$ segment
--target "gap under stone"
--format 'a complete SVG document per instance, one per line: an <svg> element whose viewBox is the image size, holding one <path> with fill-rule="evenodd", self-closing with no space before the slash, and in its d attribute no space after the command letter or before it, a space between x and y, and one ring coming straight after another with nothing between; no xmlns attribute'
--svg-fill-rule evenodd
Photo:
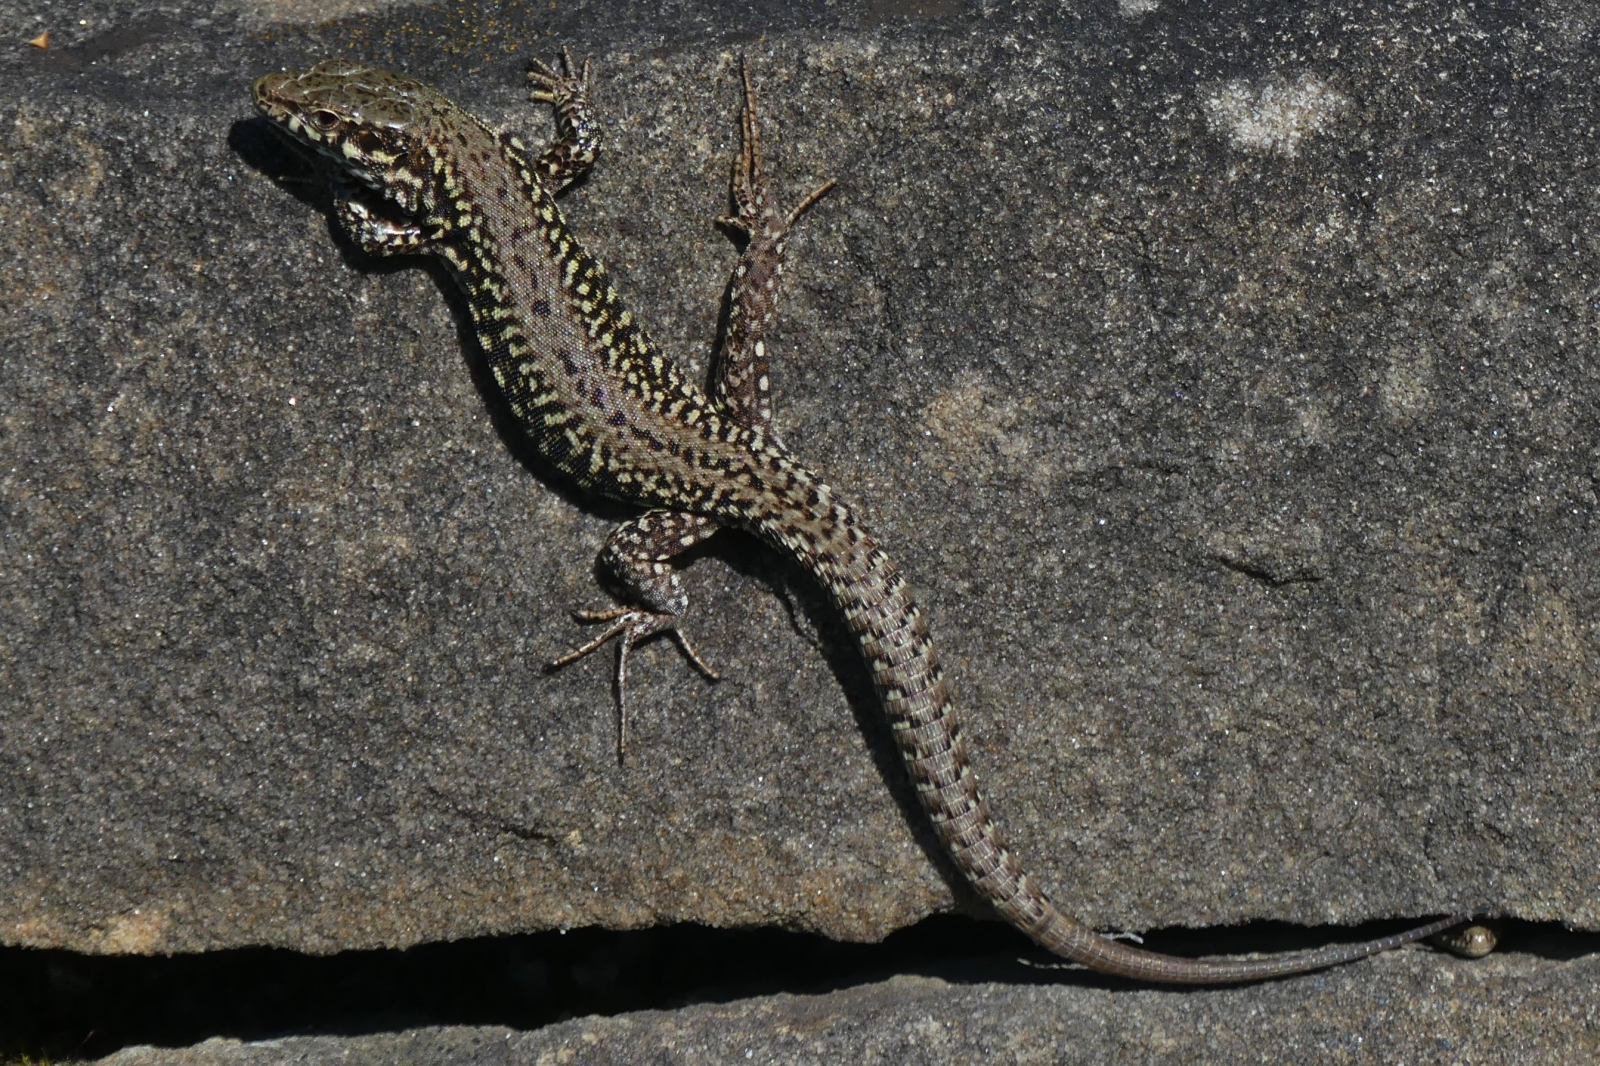
<svg viewBox="0 0 1600 1066"><path fill-rule="evenodd" d="M576 1016L721 1002L777 992L820 993L911 972L958 982L1072 983L1134 988L1134 984L1072 968L1052 968L1052 959L1002 923L939 915L875 944L840 943L816 935L767 929L728 930L688 925L625 931L591 928L319 956L265 947L176 956L96 956L49 950L0 947L0 1061L89 1059L135 1044L187 1046L215 1036L252 1040L294 1035L359 1034L443 1025L500 1025L527 1030ZM1153 949L1186 955L1290 951L1385 935L1415 923L1400 921L1318 929L1271 922L1204 930L1172 929L1146 935L1144 945ZM1501 950L1523 951L1560 959L1600 952L1600 934L1571 932L1554 923L1509 922L1501 925Z"/></svg>

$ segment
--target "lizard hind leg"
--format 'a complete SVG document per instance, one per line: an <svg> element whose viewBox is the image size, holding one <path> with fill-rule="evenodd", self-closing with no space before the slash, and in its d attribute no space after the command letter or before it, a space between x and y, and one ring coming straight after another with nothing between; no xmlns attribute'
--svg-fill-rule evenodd
<svg viewBox="0 0 1600 1066"><path fill-rule="evenodd" d="M829 191L835 183L829 180L811 192L786 216L776 207L764 172L754 90L746 66L740 64L745 96L741 122L741 147L732 165L731 194L736 213L719 217L717 222L744 235L748 240L731 279L727 330L712 379L712 396L720 408L741 425L770 429L773 418L769 376L770 358L764 339L776 310L788 232L802 213Z"/></svg>
<svg viewBox="0 0 1600 1066"><path fill-rule="evenodd" d="M588 624L611 623L601 634L546 666L552 671L586 656L613 640L617 640L617 754L619 765L625 758L627 731L626 682L629 655L634 645L662 633L670 634L696 668L713 681L720 676L698 656L683 629L682 620L688 609L688 597L671 559L713 535L719 527L709 518L680 512L652 511L625 523L612 532L598 558L599 566L617 580L629 605L600 610L574 612L575 620Z"/></svg>

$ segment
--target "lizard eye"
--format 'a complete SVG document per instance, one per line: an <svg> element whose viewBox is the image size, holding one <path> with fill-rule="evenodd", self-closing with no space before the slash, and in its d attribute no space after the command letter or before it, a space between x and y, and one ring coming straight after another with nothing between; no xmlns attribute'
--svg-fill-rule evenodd
<svg viewBox="0 0 1600 1066"><path fill-rule="evenodd" d="M338 114L328 109L318 109L310 112L309 119L312 125L320 131L325 132L331 131L340 122Z"/></svg>

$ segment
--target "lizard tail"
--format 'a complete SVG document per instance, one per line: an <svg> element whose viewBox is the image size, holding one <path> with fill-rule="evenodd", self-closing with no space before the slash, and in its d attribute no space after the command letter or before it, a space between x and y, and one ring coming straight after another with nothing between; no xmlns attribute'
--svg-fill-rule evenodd
<svg viewBox="0 0 1600 1066"><path fill-rule="evenodd" d="M1432 922L1389 937L1264 958L1189 959L1145 950L1102 936L1060 910L1022 869L989 812L971 768L947 685L925 620L900 572L847 506L820 483L810 482L785 506L767 511L777 517L754 523L756 533L793 553L824 584L857 640L919 799L946 851L978 893L1008 921L1048 951L1098 971L1154 982L1214 984L1261 980L1322 969L1373 955L1450 928L1471 916L1461 915Z"/></svg>

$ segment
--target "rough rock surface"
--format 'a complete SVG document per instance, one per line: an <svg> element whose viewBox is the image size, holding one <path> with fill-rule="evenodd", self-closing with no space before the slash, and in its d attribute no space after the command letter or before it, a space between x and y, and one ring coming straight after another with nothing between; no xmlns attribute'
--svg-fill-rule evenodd
<svg viewBox="0 0 1600 1066"><path fill-rule="evenodd" d="M637 658L630 762L618 769L606 657L546 677L538 667L582 637L565 612L603 602L590 561L620 511L549 483L503 421L438 273L365 259L332 239L320 190L252 118L246 87L261 71L336 54L364 57L423 76L492 120L547 131L547 109L524 101L519 67L564 41L596 57L608 152L565 209L668 351L703 369L733 248L715 229L735 134L737 54L750 55L771 128L771 166L789 197L831 175L841 187L800 226L776 350L784 438L862 507L921 592L950 667L979 771L1024 860L1068 908L1099 927L1355 921L1490 902L1520 916L1598 927L1600 584L1595 515L1600 439L1596 18L1591 5L1023 3L802 6L466 4L274 26L269 5L0 2L0 395L0 937L9 944L148 954L266 943L315 952L582 924L778 924L867 939L969 899L934 854L851 648L804 578L753 542L728 536L692 566L693 636L727 679L710 686L662 643ZM48 51L20 44L49 26Z"/></svg>
<svg viewBox="0 0 1600 1066"><path fill-rule="evenodd" d="M1126 1064L1248 1062L1419 1064L1589 1064L1600 1055L1600 1020L1593 991L1600 978L1596 957L1560 963L1512 954L1470 964L1419 951L1407 951L1356 967L1265 986L1193 992L1111 990L1090 984L959 984L910 975L819 996L784 995L607 1018L580 1018L526 1034L503 1028L439 1028L357 1037L292 1038L258 1043L212 1040L188 1049L130 1048L104 1061L109 1066L353 1066L450 1062L486 1066L757 1063L802 1066L842 1063L930 1066L979 1062L1015 1064Z"/></svg>

